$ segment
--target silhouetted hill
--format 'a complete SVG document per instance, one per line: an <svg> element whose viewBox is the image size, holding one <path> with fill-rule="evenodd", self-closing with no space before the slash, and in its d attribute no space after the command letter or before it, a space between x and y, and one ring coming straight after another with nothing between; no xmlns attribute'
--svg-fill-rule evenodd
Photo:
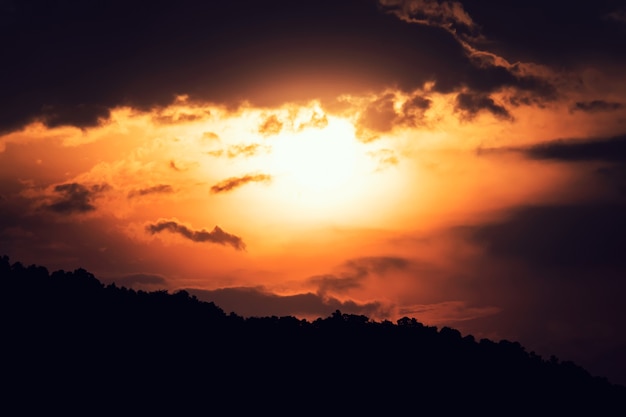
<svg viewBox="0 0 626 417"><path fill-rule="evenodd" d="M172 294L164 291L146 292L102 284L86 270L48 272L45 267L10 262L7 256L0 259L3 362L2 367L4 415L32 415L39 412L89 415L100 414L203 414L230 415L255 414L308 415L371 414L450 415L462 412L477 415L563 415L567 413L598 415L626 415L626 388L593 376L574 363L541 358L514 341L475 340L471 335L463 337L456 329L426 326L409 317L394 322L374 322L365 316L337 313L311 322L291 317L244 318L232 313L227 314L213 303L202 302L183 291Z"/></svg>

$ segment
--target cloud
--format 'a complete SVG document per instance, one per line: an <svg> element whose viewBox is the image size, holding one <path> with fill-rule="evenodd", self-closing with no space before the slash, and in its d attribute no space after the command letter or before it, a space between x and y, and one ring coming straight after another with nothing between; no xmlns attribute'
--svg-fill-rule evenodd
<svg viewBox="0 0 626 417"><path fill-rule="evenodd" d="M344 293L349 290L362 287L363 276L356 275L354 276L346 276L338 277L334 275L321 275L319 276L314 276L308 279L309 283L314 285L318 288L317 293L324 296L329 291L336 293Z"/></svg>
<svg viewBox="0 0 626 417"><path fill-rule="evenodd" d="M602 204L535 206L520 207L511 210L505 220L468 228L470 239L487 250L489 254L497 258L518 259L524 263L539 268L561 268L571 270L595 268L626 268L626 258L622 255L626 244L626 205L617 203Z"/></svg>
<svg viewBox="0 0 626 417"><path fill-rule="evenodd" d="M225 154L225 151L223 149L219 149L219 150L208 151L207 154L213 157L220 157Z"/></svg>
<svg viewBox="0 0 626 417"><path fill-rule="evenodd" d="M379 132L387 132L391 131L394 125L394 122L398 116L394 108L394 104L395 94L388 94L368 104L364 111L361 114L357 122L359 128L363 128Z"/></svg>
<svg viewBox="0 0 626 417"><path fill-rule="evenodd" d="M405 22L445 29L456 40L464 55L470 61L462 64L462 69L457 74L456 83L449 84L435 76L435 91L446 93L466 89L483 95L508 88L517 90L512 98L519 103L524 96L528 105L556 99L557 94L552 72L546 67L539 70L540 66L528 61L512 63L504 57L506 50L484 50L498 45L484 35L482 25L478 26L460 2L435 0L379 0L383 10L394 15ZM486 19L489 26L501 27L500 19L493 20L493 16L488 13L479 4L465 4ZM482 107L500 116L506 115L502 110L490 105ZM528 98L527 92L532 93L532 99Z"/></svg>
<svg viewBox="0 0 626 417"><path fill-rule="evenodd" d="M571 107L571 111L596 112L603 112L616 110L624 108L624 104L617 102L610 102L602 100L593 100L591 101L585 101L577 102Z"/></svg>
<svg viewBox="0 0 626 417"><path fill-rule="evenodd" d="M61 195L54 202L43 206L49 210L61 214L85 213L97 209L93 201L96 196L109 188L108 184L94 185L90 187L77 183L67 183L58 185L54 187L54 192Z"/></svg>
<svg viewBox="0 0 626 417"><path fill-rule="evenodd" d="M314 112L309 120L305 122L299 124L298 131L301 131L307 128L312 128L321 129L325 128L328 124L328 119L325 114L321 114L317 112Z"/></svg>
<svg viewBox="0 0 626 417"><path fill-rule="evenodd" d="M418 95L414 95L403 104L402 109L402 122L409 126L415 126L424 120L424 115L426 111L431 107L432 101L424 96Z"/></svg>
<svg viewBox="0 0 626 417"><path fill-rule="evenodd" d="M173 189L170 185L164 184L161 184L150 187L135 190L131 190L128 194L128 198L132 198L152 194L169 193L173 193Z"/></svg>
<svg viewBox="0 0 626 417"><path fill-rule="evenodd" d="M234 158L239 156L243 156L247 157L256 155L259 152L260 144L251 144L247 145L233 145L228 148L227 152L228 158Z"/></svg>
<svg viewBox="0 0 626 417"><path fill-rule="evenodd" d="M241 156L245 157L249 157L257 155L262 149L270 149L266 146L263 146L255 143L246 145L245 144L233 145L229 146L226 150L221 149L207 152L210 156L219 157L225 155L229 158L235 158Z"/></svg>
<svg viewBox="0 0 626 417"><path fill-rule="evenodd" d="M377 133L387 133L391 131L396 127L415 127L421 123L425 123L425 112L431 107L432 101L420 94L413 94L407 100L403 102L400 108L397 108L399 98L393 93L387 93L370 101L361 112L356 122L357 130L357 134L360 139L367 142L377 138L376 134L372 137L371 132Z"/></svg>
<svg viewBox="0 0 626 417"><path fill-rule="evenodd" d="M215 194L220 193L227 192L251 182L267 182L271 181L272 177L266 174L257 174L253 175L249 174L241 177L235 177L229 178L212 186L210 191Z"/></svg>
<svg viewBox="0 0 626 417"><path fill-rule="evenodd" d="M196 114L190 113L181 112L174 114L159 114L152 117L152 119L155 123L162 124L176 124L188 122L192 122L204 119L209 115L207 114Z"/></svg>
<svg viewBox="0 0 626 417"><path fill-rule="evenodd" d="M615 136L615 137L580 140L558 140L540 144L523 149L524 154L533 159L547 159L576 162L577 161L598 161L626 163L626 135Z"/></svg>
<svg viewBox="0 0 626 417"><path fill-rule="evenodd" d="M87 104L81 103L76 105L47 105L43 107L41 118L44 123L49 127L68 126L73 126L81 128L85 128L98 125L107 120L110 116L110 110L104 106L96 104Z"/></svg>
<svg viewBox="0 0 626 417"><path fill-rule="evenodd" d="M459 93L456 98L455 109L469 119L474 117L483 110L491 113L498 118L511 120L512 118L508 111L502 105L496 104L494 100L487 95L470 93Z"/></svg>
<svg viewBox="0 0 626 417"><path fill-rule="evenodd" d="M50 8L37 1L25 4L16 3L15 19L6 26L7 40L0 51L5 58L4 76L0 83L1 97L0 132L16 131L38 119L48 126L72 125L79 127L95 126L110 118L110 112L121 106L150 112L181 100L181 95L188 95L190 102L212 102L233 110L249 104L266 108L290 102L300 102L315 99L325 102L345 94L356 95L394 88L410 93L432 81L436 92L449 93L465 88L485 93L508 87L535 91L537 87L510 68L502 68L495 58L489 65L484 56L504 56L507 48L517 42L539 49L550 42L524 41L527 36L555 38L559 33L574 33L564 16L559 28L544 27L536 34L528 35L526 28L542 21L538 13L522 12L527 20L498 18L525 8L496 5L427 0L383 0L379 8L375 0L358 2L303 0L296 3L282 0L273 9L251 0L206 3L185 0L180 7L166 10L145 8L113 1L98 6L96 14L91 6L75 7L74 2L61 2ZM486 52L468 49L467 42L480 43L482 33L491 29L496 40L513 38L511 42L482 42L482 46L500 49ZM270 136L281 131L281 121L274 115L262 120L259 131ZM192 121L203 115L184 111L173 115L164 115L160 120L169 122ZM600 45L604 56L619 55L618 41L610 49L605 38L594 36L592 45ZM73 64L77 51L82 51L80 65ZM567 11L578 10L577 18L583 17L579 6L568 7ZM586 42L570 42L578 48ZM170 27L166 38L161 28Z"/></svg>
<svg viewBox="0 0 626 417"><path fill-rule="evenodd" d="M590 3L555 1L547 3L540 0L512 0L495 4L475 2L464 2L466 9L481 26L481 33L491 41L492 46L506 53L514 61L521 60L539 62L563 69L570 69L582 64L587 66L623 64L626 57L623 52L624 31L622 25L616 21L607 21L606 17L616 10L615 5L619 3L612 0L602 0ZM532 31L527 30L532 27Z"/></svg>
<svg viewBox="0 0 626 417"><path fill-rule="evenodd" d="M178 234L194 242L208 242L231 246L238 250L245 250L245 245L242 239L237 236L226 232L217 226L210 232L203 229L197 231L189 228L173 220L160 220L156 223L147 225L144 229L151 234L159 233L163 231L167 231Z"/></svg>
<svg viewBox="0 0 626 417"><path fill-rule="evenodd" d="M291 295L280 295L272 293L258 287L234 287L211 290L206 290L189 288L185 290L202 301L213 302L227 313L231 311L243 317L292 316L314 319L318 317L327 317L335 311L339 310L347 314L362 314L371 318L388 317L388 309L379 302L359 303L351 300L343 301L330 297L324 297L311 293L307 293Z"/></svg>
<svg viewBox="0 0 626 417"><path fill-rule="evenodd" d="M380 150L368 152L368 155L375 159L377 161L378 165L376 169L377 171L381 171L391 166L395 166L400 162L394 150L388 149L380 149Z"/></svg>
<svg viewBox="0 0 626 417"><path fill-rule="evenodd" d="M358 276L363 276L371 273L382 275L392 270L405 270L411 265L411 261L405 258L390 256L371 256L367 257L356 258L346 261L345 265L347 268L356 272Z"/></svg>
<svg viewBox="0 0 626 417"><path fill-rule="evenodd" d="M392 13L402 20L412 23L417 23L444 28L452 33L471 33L477 31L477 27L470 16L464 9L461 3L454 1L426 0L379 0L380 3L387 12Z"/></svg>
<svg viewBox="0 0 626 417"><path fill-rule="evenodd" d="M341 272L336 275L331 274L315 276L308 279L308 283L317 287L317 293L321 295L326 295L329 291L338 294L343 294L350 290L359 288L363 285L363 281L372 275L384 276L388 272L394 270L405 270L411 265L410 261L404 258L387 256L374 256L351 259L342 264L340 268Z"/></svg>
<svg viewBox="0 0 626 417"><path fill-rule="evenodd" d="M178 167L172 159L169 163L169 167L175 171L179 172L182 171L181 168Z"/></svg>
<svg viewBox="0 0 626 417"><path fill-rule="evenodd" d="M270 136L279 134L283 128L283 124L276 115L270 115L262 121L258 128L258 132L265 136Z"/></svg>
<svg viewBox="0 0 626 417"><path fill-rule="evenodd" d="M214 132L203 132L202 137L204 139L213 141L214 140L218 141L220 140L219 135Z"/></svg>

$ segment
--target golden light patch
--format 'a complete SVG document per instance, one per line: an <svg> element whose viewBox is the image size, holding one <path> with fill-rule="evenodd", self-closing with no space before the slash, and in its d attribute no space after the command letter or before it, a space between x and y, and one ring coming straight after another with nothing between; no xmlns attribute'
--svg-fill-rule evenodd
<svg viewBox="0 0 626 417"><path fill-rule="evenodd" d="M358 148L359 144L354 135L354 128L349 121L336 118L329 118L328 124L322 129L307 129L283 134L273 146L272 166L277 176L289 182L294 188L303 193L332 191L343 187L353 179L356 173L358 160L362 155L362 151Z"/></svg>

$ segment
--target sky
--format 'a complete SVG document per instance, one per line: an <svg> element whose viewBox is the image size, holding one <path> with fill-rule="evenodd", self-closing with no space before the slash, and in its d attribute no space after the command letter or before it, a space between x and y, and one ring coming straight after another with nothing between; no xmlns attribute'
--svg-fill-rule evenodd
<svg viewBox="0 0 626 417"><path fill-rule="evenodd" d="M312 320L339 310L379 321L413 317L428 325L452 327L478 338L518 340L528 351L572 361L614 382L626 383L626 7L622 1L536 1L336 0L136 1L2 0L0 4L0 219L0 253L19 263L45 265L49 270L86 268L104 283L142 290L182 290L243 316L291 315Z"/></svg>

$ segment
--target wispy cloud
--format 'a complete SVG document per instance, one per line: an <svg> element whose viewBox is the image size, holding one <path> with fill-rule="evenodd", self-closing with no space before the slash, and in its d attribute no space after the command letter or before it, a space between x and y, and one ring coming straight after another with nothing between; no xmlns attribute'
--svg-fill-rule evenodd
<svg viewBox="0 0 626 417"><path fill-rule="evenodd" d="M406 270L410 265L410 261L404 258L384 256L374 256L351 259L345 262L342 266L342 272L338 275L330 274L310 277L308 282L316 286L318 294L325 295L329 292L338 293L345 293L352 289L360 288L366 278L372 275L376 275L383 276L390 271L395 270Z"/></svg>
<svg viewBox="0 0 626 417"><path fill-rule="evenodd" d="M226 156L231 159L242 156L245 157L249 157L257 155L262 149L266 151L271 148L255 143L251 144L244 144L232 145L225 149L220 149L207 152L211 156L217 157Z"/></svg>
<svg viewBox="0 0 626 417"><path fill-rule="evenodd" d="M597 112L611 111L620 109L625 107L623 103L616 102L612 102L601 100L593 100L591 101L583 101L577 102L571 107L571 111Z"/></svg>
<svg viewBox="0 0 626 417"><path fill-rule="evenodd" d="M248 174L241 177L235 177L229 178L216 184L211 187L211 192L215 194L220 193L227 192L251 182L267 182L271 181L272 177L266 174L258 174L252 175Z"/></svg>
<svg viewBox="0 0 626 417"><path fill-rule="evenodd" d="M491 113L498 118L511 120L512 117L505 107L495 102L492 98L487 95L482 94L464 93L459 93L456 99L455 109L462 114L468 119L475 117L480 111L486 111Z"/></svg>
<svg viewBox="0 0 626 417"><path fill-rule="evenodd" d="M585 140L560 140L548 142L523 149L524 153L529 157L535 159L549 159L565 161L589 161L626 162L626 135L607 138L600 138Z"/></svg>
<svg viewBox="0 0 626 417"><path fill-rule="evenodd" d="M379 149L381 150L367 152L369 153L367 154L377 161L378 165L375 171L381 171L389 167L397 165L400 162L394 150L388 149Z"/></svg>
<svg viewBox="0 0 626 417"><path fill-rule="evenodd" d="M314 112L309 120L300 124L298 127L298 132L308 128L314 128L321 129L325 128L328 124L328 120L327 115Z"/></svg>
<svg viewBox="0 0 626 417"><path fill-rule="evenodd" d="M407 22L416 23L444 28L452 33L463 32L473 32L477 31L477 26L468 13L464 10L463 6L460 2L452 1L426 0L379 0L380 4L389 12L394 14L399 18Z"/></svg>
<svg viewBox="0 0 626 417"><path fill-rule="evenodd" d="M175 190L169 185L165 184L160 184L154 186L135 190L131 190L128 194L128 198L132 198L146 195L150 194L167 193L171 193Z"/></svg>
<svg viewBox="0 0 626 417"><path fill-rule="evenodd" d="M164 231L168 231L172 233L178 234L194 242L208 242L231 246L238 250L245 250L245 245L242 239L238 236L226 232L217 226L210 232L204 229L198 230L193 230L190 228L173 220L160 220L156 223L147 225L145 229L151 234L156 234Z"/></svg>

